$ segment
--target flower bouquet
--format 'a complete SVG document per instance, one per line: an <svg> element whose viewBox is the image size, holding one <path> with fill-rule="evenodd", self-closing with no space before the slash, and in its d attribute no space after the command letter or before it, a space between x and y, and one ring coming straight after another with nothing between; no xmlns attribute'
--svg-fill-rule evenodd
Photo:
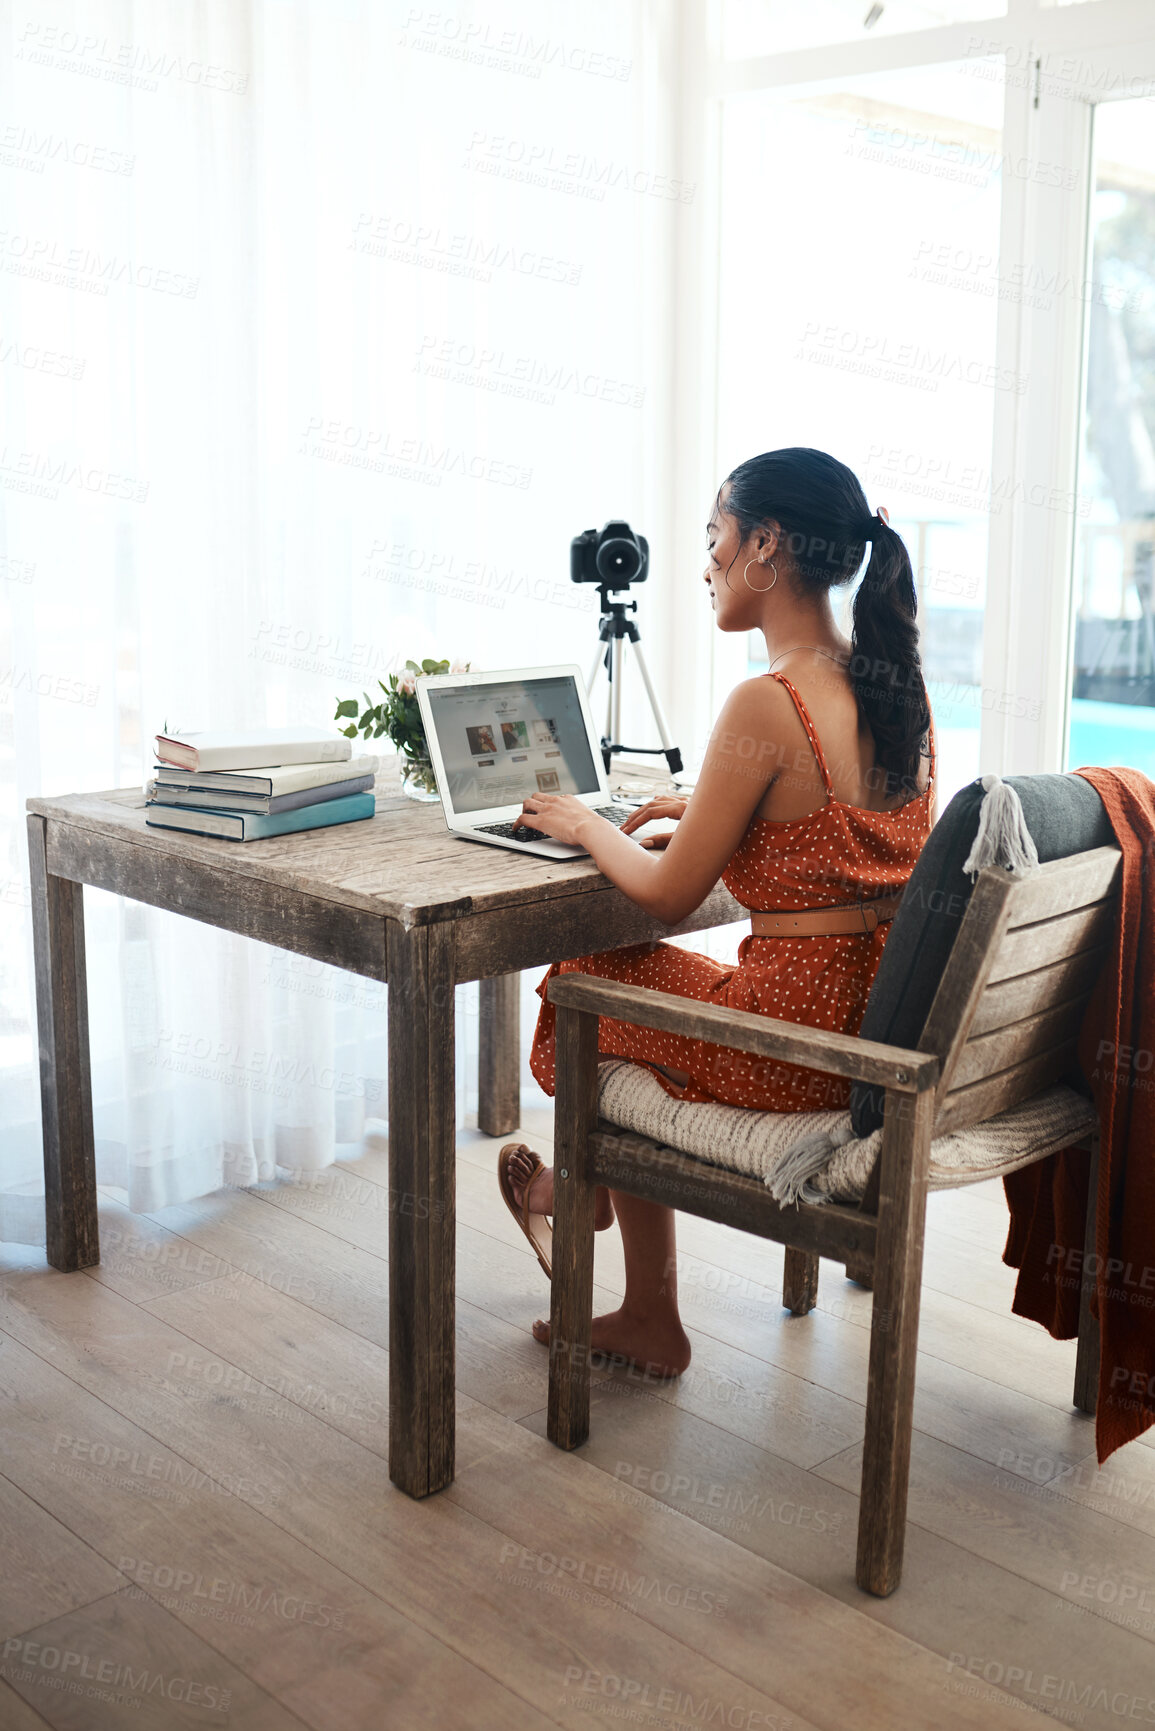
<svg viewBox="0 0 1155 1731"><path fill-rule="evenodd" d="M385 696L374 705L368 693L363 693L364 707L354 698L338 701L334 719L350 721L340 731L351 740L361 734L366 741L386 736L394 743L400 756L403 792L419 801L435 801L439 795L416 695L416 682L419 677L469 671L469 662L427 659L419 664L409 659L405 664L405 672L388 674L388 681L377 681Z"/></svg>

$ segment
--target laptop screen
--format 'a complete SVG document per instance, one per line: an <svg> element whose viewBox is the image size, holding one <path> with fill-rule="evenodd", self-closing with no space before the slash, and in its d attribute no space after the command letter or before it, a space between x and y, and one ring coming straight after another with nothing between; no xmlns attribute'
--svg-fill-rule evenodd
<svg viewBox="0 0 1155 1731"><path fill-rule="evenodd" d="M491 682L458 688L425 688L448 786L442 789L453 811L460 814L514 804L535 793L589 794L600 787L574 676L557 675Z"/></svg>

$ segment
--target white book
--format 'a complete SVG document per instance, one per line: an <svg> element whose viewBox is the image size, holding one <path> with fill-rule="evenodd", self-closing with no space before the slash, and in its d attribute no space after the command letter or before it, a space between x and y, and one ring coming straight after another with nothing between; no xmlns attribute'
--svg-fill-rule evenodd
<svg viewBox="0 0 1155 1731"><path fill-rule="evenodd" d="M375 755L362 755L340 763L326 762L297 763L268 768L252 773L241 772L188 770L158 763L153 778L158 785L207 792L226 792L278 796L377 773L379 762Z"/></svg>
<svg viewBox="0 0 1155 1731"><path fill-rule="evenodd" d="M272 766L347 762L352 756L352 742L321 727L298 725L292 727L194 731L175 736L157 735L155 741L157 759L160 763L195 771L262 768Z"/></svg>

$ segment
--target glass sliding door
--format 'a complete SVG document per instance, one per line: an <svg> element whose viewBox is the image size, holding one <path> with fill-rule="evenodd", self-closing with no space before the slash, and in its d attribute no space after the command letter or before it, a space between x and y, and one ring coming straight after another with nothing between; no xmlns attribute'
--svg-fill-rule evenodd
<svg viewBox="0 0 1155 1731"><path fill-rule="evenodd" d="M883 505L906 541L916 573L924 659L938 739L941 805L979 771L979 734L984 708L982 646L994 418L999 397L1022 390L1023 381L995 362L999 300L1016 289L999 274L1002 169L1002 61L974 60L891 70L815 87L732 96L723 104L721 165L718 414L719 474L760 450L805 444L830 451L860 475L871 508ZM749 673L764 670L762 638L751 636Z"/></svg>
<svg viewBox="0 0 1155 1731"><path fill-rule="evenodd" d="M702 105L700 164L709 207L681 261L678 297L701 336L686 348L687 368L705 359L688 426L713 426L714 440L688 444L675 476L679 497L697 499L743 457L781 443L825 446L861 473L871 505L884 504L908 540L917 572L924 653L942 753L943 795L980 773L1044 773L1085 762L1131 761L1155 774L1155 587L1151 497L1155 304L1155 37L1131 0L930 0L862 9L842 0L801 8L764 0L716 0L717 37L696 43L705 71L698 86L685 74ZM743 641L716 639L711 648L714 702L756 665ZM689 666L693 626L673 634Z"/></svg>
<svg viewBox="0 0 1155 1731"><path fill-rule="evenodd" d="M1079 513L1074 545L1072 659L1066 764L1131 765L1155 776L1155 108L1148 98L1102 102L1094 112L1084 388L1080 434Z"/></svg>

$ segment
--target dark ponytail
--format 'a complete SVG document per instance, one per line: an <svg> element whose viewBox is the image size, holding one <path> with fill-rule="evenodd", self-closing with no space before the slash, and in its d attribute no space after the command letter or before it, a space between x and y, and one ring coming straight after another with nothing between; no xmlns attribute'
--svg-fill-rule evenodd
<svg viewBox="0 0 1155 1731"><path fill-rule="evenodd" d="M850 582L861 566L868 541L872 552L854 600L850 673L859 707L873 733L878 767L884 772L886 798L903 789L910 798L917 791L919 770L931 719L920 659L913 572L904 541L880 516L872 515L859 481L848 467L822 451L796 447L764 453L741 464L727 478L729 490L722 508L736 520L743 540L772 520L781 526L783 543L804 588L821 591Z"/></svg>

